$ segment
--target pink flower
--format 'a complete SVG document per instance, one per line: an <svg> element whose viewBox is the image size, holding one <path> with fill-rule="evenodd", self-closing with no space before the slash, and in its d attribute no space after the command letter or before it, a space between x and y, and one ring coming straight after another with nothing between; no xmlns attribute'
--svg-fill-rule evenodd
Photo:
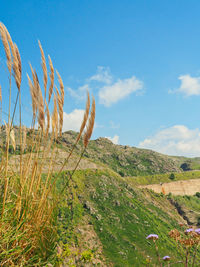
<svg viewBox="0 0 200 267"><path fill-rule="evenodd" d="M162 259L165 261L169 261L170 260L170 256L164 256Z"/></svg>
<svg viewBox="0 0 200 267"><path fill-rule="evenodd" d="M157 240L158 239L158 235L156 234L151 234L147 236L146 239L150 239Z"/></svg>

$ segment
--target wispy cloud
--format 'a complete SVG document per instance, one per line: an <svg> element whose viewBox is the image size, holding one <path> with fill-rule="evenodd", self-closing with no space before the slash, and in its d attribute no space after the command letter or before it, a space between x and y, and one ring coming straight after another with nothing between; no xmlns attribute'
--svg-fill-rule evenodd
<svg viewBox="0 0 200 267"><path fill-rule="evenodd" d="M133 93L141 92L144 87L143 82L138 79L134 76L130 78L124 79L120 79L116 80L111 73L109 68L107 67L99 66L96 73L90 77L85 80L85 85L81 86L76 90L73 89L69 87L67 88L70 94L74 97L80 100L86 99L85 98L85 94L87 90L91 92L91 87L92 88L98 91L99 100L100 104L102 104L108 107Z"/></svg>
<svg viewBox="0 0 200 267"><path fill-rule="evenodd" d="M119 136L118 135L114 135L114 137L104 137L110 140L113 144L119 144Z"/></svg>
<svg viewBox="0 0 200 267"><path fill-rule="evenodd" d="M78 89L76 90L71 89L73 88L67 87L67 89L68 91L72 97L76 98L76 99L81 101L84 100L85 100L86 96L86 92L91 90L89 85L88 84L84 84L83 86L78 87Z"/></svg>
<svg viewBox="0 0 200 267"><path fill-rule="evenodd" d="M180 87L176 90L170 90L169 93L181 93L185 95L185 96L200 95L200 77L192 77L191 75L187 74L186 75L182 75L177 78L181 81L181 83Z"/></svg>
<svg viewBox="0 0 200 267"><path fill-rule="evenodd" d="M115 103L131 94L131 93L136 92L142 89L143 89L143 83L134 76L131 76L133 77L127 79L121 80L120 79L116 82L114 84L103 86L105 87L100 88L99 93L99 95L100 103L108 107Z"/></svg>
<svg viewBox="0 0 200 267"><path fill-rule="evenodd" d="M200 156L200 129L190 129L183 125L176 125L171 127L170 127L160 131L155 134L154 136L147 138L143 141L139 143L139 147L144 148L151 149L165 154L172 155L184 156L193 157Z"/></svg>
<svg viewBox="0 0 200 267"><path fill-rule="evenodd" d="M89 82L94 81L107 84L111 84L113 79L113 78L110 72L110 68L109 67L99 66L98 65L96 74L92 76L87 79Z"/></svg>
<svg viewBox="0 0 200 267"><path fill-rule="evenodd" d="M118 123L116 124L115 122L111 121L110 122L110 128L112 129L116 129L120 128L120 124Z"/></svg>

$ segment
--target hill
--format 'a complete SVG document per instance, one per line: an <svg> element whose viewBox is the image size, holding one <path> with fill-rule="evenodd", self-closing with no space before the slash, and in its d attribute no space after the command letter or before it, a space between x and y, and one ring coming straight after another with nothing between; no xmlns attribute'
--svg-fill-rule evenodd
<svg viewBox="0 0 200 267"><path fill-rule="evenodd" d="M87 149L84 156L93 161L99 164L100 163L107 166L119 174L123 177L128 176L136 176L157 174L164 173L177 172L181 172L184 170L180 167L183 163L187 163L192 171L193 170L200 169L200 158L193 158L179 157L164 155L160 153L150 150L127 146L118 145L114 144L106 138L99 138L95 140L91 140ZM73 131L64 132L62 137L59 141L62 147L68 147L72 146L75 137L77 133ZM80 151L81 143L79 144L76 151L77 153Z"/></svg>
<svg viewBox="0 0 200 267"><path fill-rule="evenodd" d="M151 242L145 239L148 235L153 233L159 235L158 245L161 256L170 255L172 262L176 262L181 258L179 249L175 241L169 237L169 231L175 228L183 231L178 224L181 222L186 225L188 219L179 213L175 204L183 202L184 198L175 199L161 194L157 194L152 191L138 189L114 172L108 169L100 170L81 170L77 171L74 177L74 185L76 189L77 195L74 206L73 216L74 222L73 226L74 228L73 237L62 241L68 242L71 240L71 247L74 247L75 240L80 251L86 250L91 252L93 256L87 266L99 266L94 263L98 262L100 266L135 266L137 267L146 266L146 261L149 257L152 258L151 264L156 264L155 258L155 249ZM65 215L70 213L70 207L60 216L60 221L64 222ZM193 207L200 204L200 200L196 197L193 201ZM63 230L66 234L66 230L62 228L61 235L63 239ZM64 266L68 266L66 258ZM186 207L190 205L188 200ZM183 266L181 263L175 266ZM72 234L68 236L72 237Z"/></svg>
<svg viewBox="0 0 200 267"><path fill-rule="evenodd" d="M164 182L170 182L170 173L175 172L175 180L188 180L199 177L199 171L183 172L179 166L184 163L188 163L190 159L179 157L172 157L148 150L114 144L106 138L99 139L91 141L78 169L70 179L70 174L77 162L81 149L81 143L75 149L75 153L70 162L67 169L64 168L57 181L58 207L58 219L56 227L58 233L57 260L49 258L49 264L61 266L115 266L119 267L130 266L146 266L150 259L152 266L157 266L154 246L151 241L145 238L150 234L156 234L160 237L157 242L159 248L160 256L170 255L172 262L177 262L181 257L177 243L169 237L169 232L173 229L179 229L184 236L184 229L193 226L199 226L200 200L197 196L179 196L167 195L162 192L158 194L146 188L138 188L142 185ZM73 145L74 140L77 133L70 131L65 133L57 141L57 152L53 163L56 171L63 163ZM15 165L19 158L18 151L11 151L10 160L10 171ZM46 156L45 165L48 166L50 154ZM179 222L184 224L186 228L180 228ZM199 159L194 159L197 167ZM29 130L28 139L33 133ZM17 147L20 141L16 137ZM28 146L24 154L29 153ZM197 260L200 260L200 255L197 253ZM179 263L175 266L184 266ZM45 167L42 173L46 173ZM63 195L63 187L65 190Z"/></svg>

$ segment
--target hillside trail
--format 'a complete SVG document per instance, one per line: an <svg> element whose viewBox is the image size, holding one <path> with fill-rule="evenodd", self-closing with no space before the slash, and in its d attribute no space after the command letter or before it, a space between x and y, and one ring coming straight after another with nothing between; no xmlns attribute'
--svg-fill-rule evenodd
<svg viewBox="0 0 200 267"><path fill-rule="evenodd" d="M145 188L150 189L156 192L157 193L169 194L170 193L174 195L193 195L198 192L200 192L200 179L189 179L191 180L187 180L173 181L174 182L156 184L144 185L138 186L138 188Z"/></svg>

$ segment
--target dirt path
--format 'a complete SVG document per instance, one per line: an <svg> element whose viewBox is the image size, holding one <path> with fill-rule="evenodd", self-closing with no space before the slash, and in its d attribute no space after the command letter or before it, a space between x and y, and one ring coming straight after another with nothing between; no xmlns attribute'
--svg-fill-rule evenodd
<svg viewBox="0 0 200 267"><path fill-rule="evenodd" d="M174 195L193 195L197 192L200 192L200 179L192 179L190 180L176 181L168 183L156 184L147 185L143 186L139 186L139 188L146 188L151 189L157 193L159 193L164 192L162 193L167 194L171 193Z"/></svg>

